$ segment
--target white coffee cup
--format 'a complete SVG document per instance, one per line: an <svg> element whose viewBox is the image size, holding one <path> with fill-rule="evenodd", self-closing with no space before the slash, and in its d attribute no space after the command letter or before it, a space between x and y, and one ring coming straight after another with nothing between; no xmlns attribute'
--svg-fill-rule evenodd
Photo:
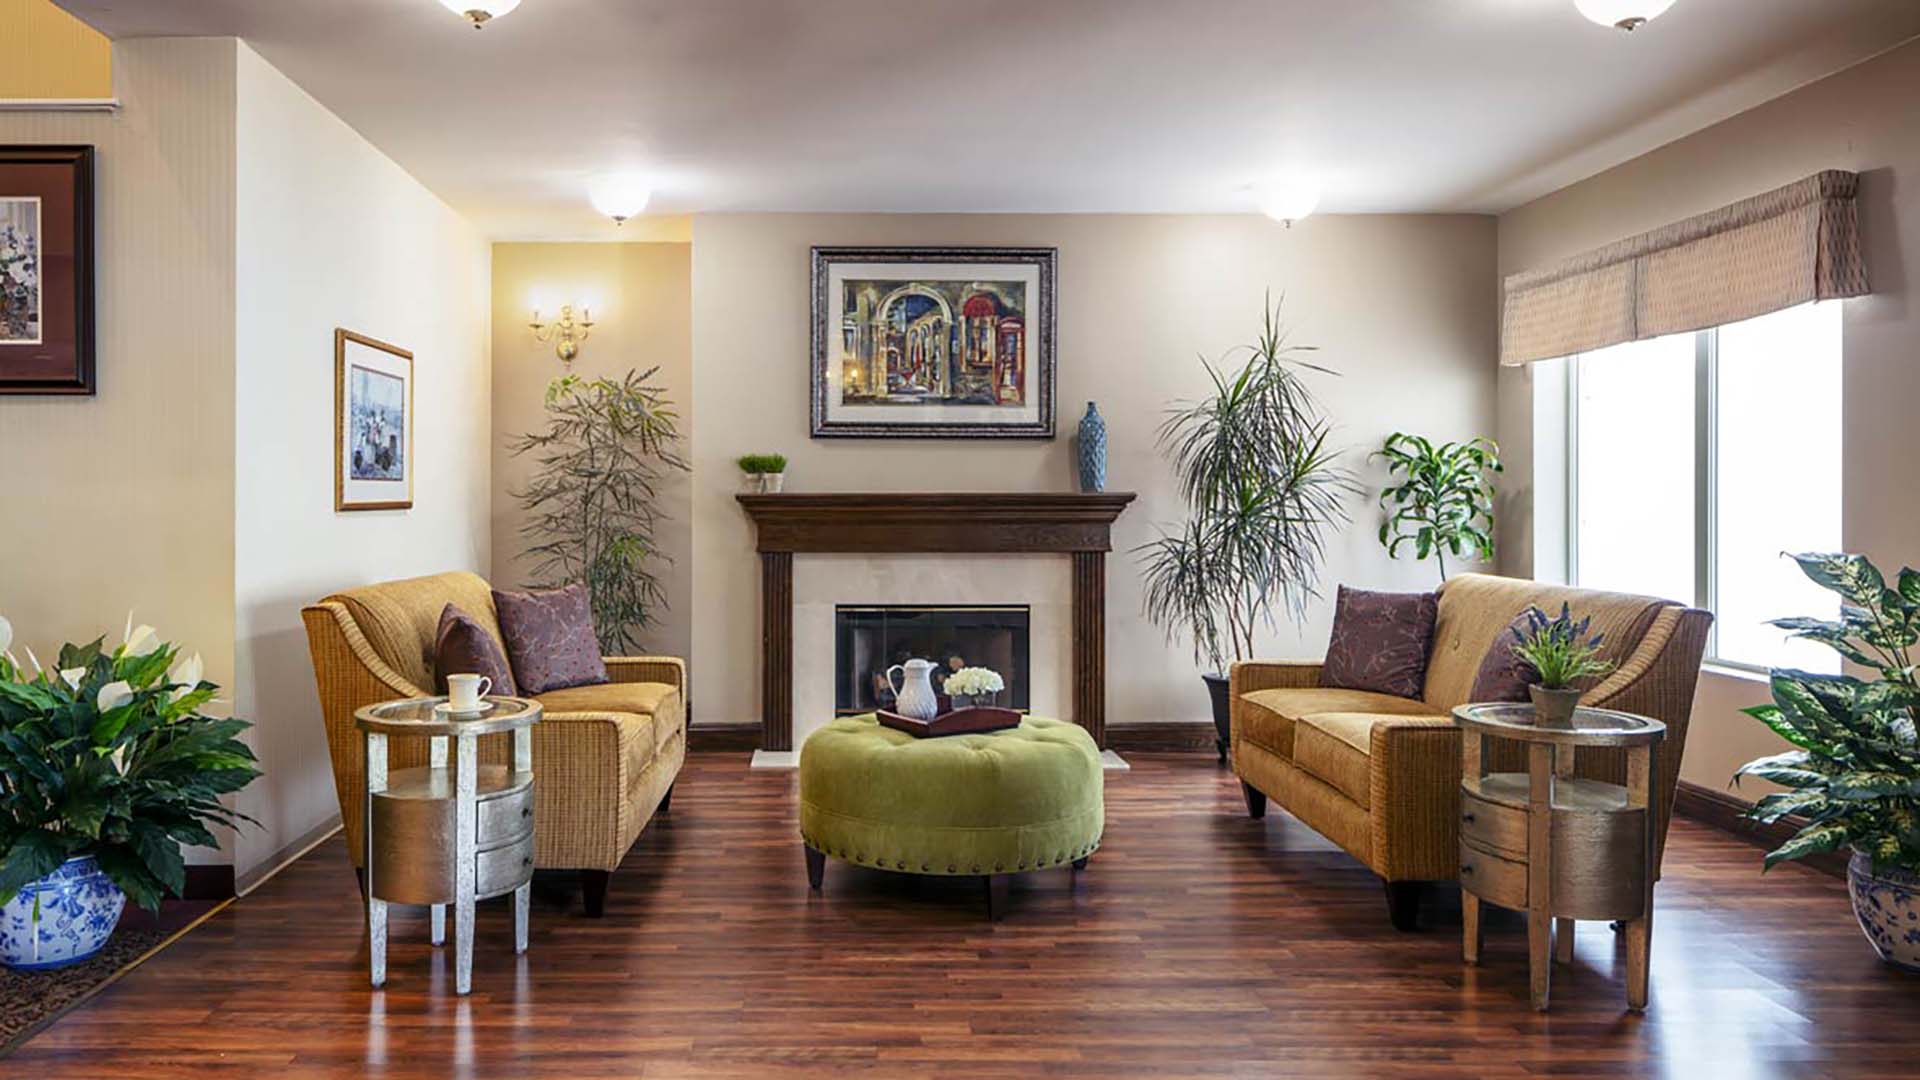
<svg viewBox="0 0 1920 1080"><path fill-rule="evenodd" d="M447 677L449 702L450 709L460 711L471 711L480 708L482 697L490 691L492 684L490 678L476 674L454 674Z"/></svg>

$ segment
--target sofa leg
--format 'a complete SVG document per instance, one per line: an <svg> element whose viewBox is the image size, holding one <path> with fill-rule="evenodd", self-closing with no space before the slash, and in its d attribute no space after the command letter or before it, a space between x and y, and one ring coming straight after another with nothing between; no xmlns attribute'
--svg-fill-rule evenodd
<svg viewBox="0 0 1920 1080"><path fill-rule="evenodd" d="M591 918L601 918L604 913L606 896L611 875L609 871L593 870L581 870L583 897L586 915Z"/></svg>
<svg viewBox="0 0 1920 1080"><path fill-rule="evenodd" d="M1243 793L1249 817L1256 820L1263 819L1266 809L1267 797L1265 793L1243 780L1242 785Z"/></svg>
<svg viewBox="0 0 1920 1080"><path fill-rule="evenodd" d="M1395 929L1405 932L1417 930L1419 909L1422 891L1422 883L1414 881L1384 881L1390 919Z"/></svg>
<svg viewBox="0 0 1920 1080"><path fill-rule="evenodd" d="M656 813L665 813L669 811L674 789L674 785L670 784L657 807Z"/></svg>
<svg viewBox="0 0 1920 1080"><path fill-rule="evenodd" d="M360 895L364 906L368 896L365 872L364 868L356 867L354 870Z"/></svg>
<svg viewBox="0 0 1920 1080"><path fill-rule="evenodd" d="M825 854L807 845L803 844L803 849L810 889L817 892L822 889L825 865Z"/></svg>

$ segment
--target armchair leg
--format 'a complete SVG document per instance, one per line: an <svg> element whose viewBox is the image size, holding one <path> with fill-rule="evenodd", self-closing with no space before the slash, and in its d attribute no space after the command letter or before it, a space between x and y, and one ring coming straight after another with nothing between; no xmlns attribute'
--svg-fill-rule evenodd
<svg viewBox="0 0 1920 1080"><path fill-rule="evenodd" d="M609 871L593 870L582 870L581 874L585 914L591 918L599 918L603 916L606 896L611 875Z"/></svg>
<svg viewBox="0 0 1920 1080"><path fill-rule="evenodd" d="M1384 881L1390 919L1395 929L1404 932L1410 932L1418 929L1418 916L1423 883L1412 881Z"/></svg>
<svg viewBox="0 0 1920 1080"><path fill-rule="evenodd" d="M1266 809L1267 797L1265 793L1243 780L1242 785L1243 793L1249 817L1256 820L1263 819Z"/></svg>

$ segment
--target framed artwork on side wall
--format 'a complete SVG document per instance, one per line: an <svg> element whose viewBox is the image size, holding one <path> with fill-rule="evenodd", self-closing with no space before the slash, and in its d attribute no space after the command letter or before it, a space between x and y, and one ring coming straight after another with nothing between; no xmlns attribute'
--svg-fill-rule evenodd
<svg viewBox="0 0 1920 1080"><path fill-rule="evenodd" d="M407 509L413 506L413 480L417 463L413 433L413 357L408 350L344 329L334 330L335 379L335 510L342 511Z"/></svg>
<svg viewBox="0 0 1920 1080"><path fill-rule="evenodd" d="M0 146L0 395L92 395L95 391L93 146Z"/></svg>
<svg viewBox="0 0 1920 1080"><path fill-rule="evenodd" d="M812 248L812 437L1053 438L1056 248L818 247Z"/></svg>

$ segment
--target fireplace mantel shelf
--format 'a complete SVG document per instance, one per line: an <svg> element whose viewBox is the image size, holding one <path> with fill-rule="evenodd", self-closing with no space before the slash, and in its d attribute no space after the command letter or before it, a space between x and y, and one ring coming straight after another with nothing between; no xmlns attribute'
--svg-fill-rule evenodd
<svg viewBox="0 0 1920 1080"><path fill-rule="evenodd" d="M762 565L762 750L792 751L793 653L793 554L800 553L1058 553L1072 556L1072 718L1105 747L1105 556L1111 549L1111 525L1135 497L1134 493L850 493L740 494L736 498L755 524Z"/></svg>
<svg viewBox="0 0 1920 1080"><path fill-rule="evenodd" d="M1111 551L1110 526L1136 496L1132 493L904 493L738 494L737 499L758 528L758 552L929 553L1058 552Z"/></svg>

